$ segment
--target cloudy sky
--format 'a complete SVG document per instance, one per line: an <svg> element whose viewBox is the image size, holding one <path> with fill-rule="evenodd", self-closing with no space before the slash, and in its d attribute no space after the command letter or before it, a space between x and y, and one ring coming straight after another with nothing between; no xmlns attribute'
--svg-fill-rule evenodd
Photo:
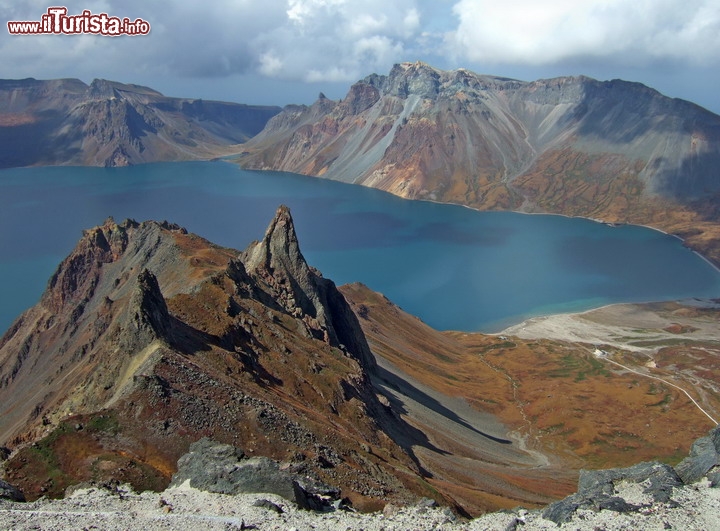
<svg viewBox="0 0 720 531"><path fill-rule="evenodd" d="M145 36L108 37L92 35L12 36L5 27L0 34L0 78L39 78L76 77L88 82L97 77L150 86L168 95L264 104L311 103L321 90L330 98L342 98L352 83L371 73L387 73L395 62L422 60L441 69L467 68L476 72L526 80L583 74L600 79L618 78L642 82L670 96L688 99L720 114L720 2L714 0L206 0L89 0L63 2L71 15L86 11L149 21L152 30ZM5 21L38 21L52 3L36 0L0 1L0 17Z"/></svg>

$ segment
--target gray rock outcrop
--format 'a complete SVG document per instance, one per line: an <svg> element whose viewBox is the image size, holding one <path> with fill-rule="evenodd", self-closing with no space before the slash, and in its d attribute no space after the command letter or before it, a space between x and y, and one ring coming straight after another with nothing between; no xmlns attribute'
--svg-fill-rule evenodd
<svg viewBox="0 0 720 531"><path fill-rule="evenodd" d="M715 468L720 466L720 427L717 427L710 431L708 436L699 439L693 443L689 455L675 467L675 470L685 484L695 483L704 477ZM714 471L713 479L718 477L720 469Z"/></svg>
<svg viewBox="0 0 720 531"><path fill-rule="evenodd" d="M623 513L638 511L644 507L653 503L666 503L671 501L672 489L684 485L671 466L655 462L645 462L628 468L591 471L581 471L577 493L550 505L543 512L543 517L556 523L561 524L569 521L578 509L609 510ZM642 486L642 492L648 498L647 502L633 503L617 495L617 485L622 482L634 483Z"/></svg>
<svg viewBox="0 0 720 531"><path fill-rule="evenodd" d="M332 510L340 505L340 490L327 485L312 478L299 475L280 467L279 463L266 457L248 457L238 448L204 438L191 445L189 452L178 460L178 472L172 477L171 487L178 487L189 481L190 486L197 489L221 494L264 493L276 494L296 503L300 508L319 511Z"/></svg>
<svg viewBox="0 0 720 531"><path fill-rule="evenodd" d="M610 510L623 513L639 511L652 503L675 504L671 497L674 489L695 483L707 476L713 487L720 486L720 427L716 427L706 436L694 441L689 455L674 468L657 462L646 462L628 468L591 471L581 471L579 480L577 493L550 505L542 512L543 517L560 525L571 520L577 509ZM640 502L627 500L618 495L617 485L622 482L627 482L640 485L647 500Z"/></svg>
<svg viewBox="0 0 720 531"><path fill-rule="evenodd" d="M25 502L25 497L21 491L15 487L0 479L0 499L5 499L17 502Z"/></svg>

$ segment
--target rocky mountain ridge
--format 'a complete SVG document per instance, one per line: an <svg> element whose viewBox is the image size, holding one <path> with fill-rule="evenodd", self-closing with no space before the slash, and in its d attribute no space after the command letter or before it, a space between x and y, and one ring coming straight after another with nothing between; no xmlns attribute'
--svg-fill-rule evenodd
<svg viewBox="0 0 720 531"><path fill-rule="evenodd" d="M25 80L0 80L0 168L36 165L69 165L118 166L161 161L207 159L232 153L234 146L247 140L261 130L269 118L280 111L278 107L251 106L231 103L167 97L150 88L98 79L88 85L77 79Z"/></svg>
<svg viewBox="0 0 720 531"><path fill-rule="evenodd" d="M0 441L17 452L5 465L5 477L21 487L30 500L44 494L58 495L69 483L88 479L129 481L139 488L162 488L169 480L179 456L198 438L209 434L221 441L241 445L247 452L295 463L299 469L314 470L349 493L360 506L377 504L386 497L403 499L425 489L410 449L397 445L387 433L387 425L410 438L413 430L393 416L381 402L368 377L374 370L374 360L354 314L332 282L310 268L300 253L290 212L281 206L263 239L242 252L217 247L173 224L112 220L85 232L74 251L60 264L39 304L22 314L0 340Z"/></svg>
<svg viewBox="0 0 720 531"><path fill-rule="evenodd" d="M599 160L601 155L615 159L614 173L630 172L647 194L681 198L701 196L718 190L714 163L720 156L720 117L689 102L668 98L641 84L617 80L602 82L584 76L559 78L527 82L476 74L466 70L442 71L422 63L396 64L387 76L372 74L351 87L345 99L335 102L322 97L310 107L290 106L269 122L265 130L245 146L251 150L241 161L244 166L287 170L378 187L407 197L457 201L476 206L488 206L482 185L510 183L537 170L536 165L550 153L565 150ZM508 190L507 206L520 207L522 199L533 200L520 187ZM597 180L599 168L588 167L586 180ZM344 162L354 160L355 169Z"/></svg>
<svg viewBox="0 0 720 531"><path fill-rule="evenodd" d="M451 202L482 209L548 212L620 222L647 224L679 235L718 263L720 256L720 235L715 200L720 190L720 117L687 101L669 98L641 84L618 80L598 81L581 75L528 82L476 74L465 69L442 71L423 63L403 63L394 66L388 75L370 75L352 86L344 100L332 101L322 96L311 106L289 106L268 122L264 130L243 146L244 152L237 162L247 168L289 171L375 187L408 198Z"/></svg>

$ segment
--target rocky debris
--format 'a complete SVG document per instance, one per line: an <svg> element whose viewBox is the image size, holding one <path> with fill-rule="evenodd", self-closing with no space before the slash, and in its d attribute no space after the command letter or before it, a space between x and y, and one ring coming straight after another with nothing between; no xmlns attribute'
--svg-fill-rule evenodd
<svg viewBox="0 0 720 531"><path fill-rule="evenodd" d="M284 511L281 506L269 500L265 499L259 499L253 503L253 507L261 507L274 512L277 514L283 514Z"/></svg>
<svg viewBox="0 0 720 531"><path fill-rule="evenodd" d="M608 510L622 513L638 511L655 503L669 503L674 489L680 487L684 484L671 466L655 462L646 462L628 468L591 471L581 470L577 493L550 505L543 512L543 517L558 524L568 522L579 509ZM641 486L641 492L637 499L627 500L617 494L620 483L635 484Z"/></svg>
<svg viewBox="0 0 720 531"><path fill-rule="evenodd" d="M678 505L673 499L674 489L679 489L685 486L694 486L706 476L712 488L720 484L720 426L710 431L708 436L696 440L693 444L689 455L674 468L657 462L646 462L628 468L591 471L581 471L577 493L550 505L542 512L543 517L560 525L573 519L578 511L588 509L595 511L608 510L620 513L627 513L643 511L656 504ZM619 491L622 484L635 486L635 492L626 488L621 496Z"/></svg>
<svg viewBox="0 0 720 531"><path fill-rule="evenodd" d="M274 494L251 494L227 495L210 493L187 487L168 489L161 493L144 492L140 495L129 490L121 497L102 488L88 488L79 490L62 500L41 499L30 503L17 503L0 500L0 529L50 529L58 531L84 528L125 531L152 529L175 531L190 529L197 531L225 531L229 529L286 530L313 529L317 531L355 530L374 531L494 531L511 530L534 531L558 529L556 524L544 519L539 512L520 509L487 514L470 521L456 520L446 509L411 505L402 507L396 506L384 513L365 514L342 511L320 513L303 510ZM579 511L577 519L561 527L579 531L626 531L630 529L679 529L693 531L716 529L720 516L720 491L700 484L697 489L685 487L676 492L677 507L670 507L666 504L655 504L644 512L622 514L609 511ZM269 508L269 504L276 506L283 512Z"/></svg>
<svg viewBox="0 0 720 531"><path fill-rule="evenodd" d="M720 462L720 427L717 427L710 431L708 436L700 438L693 443L689 455L675 467L675 470L685 484L695 483L712 471L713 482L717 484Z"/></svg>
<svg viewBox="0 0 720 531"><path fill-rule="evenodd" d="M720 487L720 469L719 471L715 471L708 474L707 475L708 481L709 479L711 483L711 487Z"/></svg>
<svg viewBox="0 0 720 531"><path fill-rule="evenodd" d="M471 520L460 520L446 507L439 507L432 499L422 499L409 505L387 504L382 512L367 514L345 511L326 511L327 503L321 511L301 510L309 507L285 496L291 489L295 494L299 485L298 477L269 460L247 459L241 449L203 439L192 445L191 451L181 459L181 468L168 489L161 493L145 492L139 495L126 485L113 483L100 485L86 484L68 490L64 500L50 500L45 498L29 503L19 503L0 499L0 529L75 529L93 526L108 530L163 529L174 531L191 528L196 530L257 529L311 529L326 531L339 529L373 531L435 530L456 531L504 530L545 531L566 526L578 531L625 531L629 529L681 529L691 531L716 529L720 518L720 489L712 488L707 480L684 486L671 467L651 462L624 469L584 472L579 482L578 493L541 511L520 508L487 514ZM278 486L284 495L267 490ZM327 490L316 491L327 497Z"/></svg>
<svg viewBox="0 0 720 531"><path fill-rule="evenodd" d="M307 476L301 476L281 467L277 462L265 457L246 457L243 451L230 445L214 442L206 437L191 445L189 452L178 461L178 472L173 476L170 487L178 487L188 482L191 487L205 491L223 494L260 493L272 493L294 502L301 508L318 511L331 510L340 507L340 490Z"/></svg>
<svg viewBox="0 0 720 531"><path fill-rule="evenodd" d="M4 499L13 501L18 502L25 502L25 497L21 491L15 487L4 481L0 479L0 499Z"/></svg>

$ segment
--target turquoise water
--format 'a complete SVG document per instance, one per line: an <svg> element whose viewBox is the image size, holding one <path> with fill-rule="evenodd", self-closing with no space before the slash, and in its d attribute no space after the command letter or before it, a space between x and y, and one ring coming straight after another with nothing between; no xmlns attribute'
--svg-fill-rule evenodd
<svg viewBox="0 0 720 531"><path fill-rule="evenodd" d="M224 161L156 164L114 169L59 167L0 170L0 329L5 330L18 314L36 302L56 266L78 241L82 230L102 223L108 217L172 221L221 245L242 249L252 240L260 238L279 204L290 206L304 255L309 262L338 284L361 281L438 329L494 331L534 315L582 310L610 303L675 299L720 297L720 273L674 238L653 230L633 226L611 227L584 219L499 212L477 212L457 206L406 200L372 189L284 173L244 171Z"/></svg>

